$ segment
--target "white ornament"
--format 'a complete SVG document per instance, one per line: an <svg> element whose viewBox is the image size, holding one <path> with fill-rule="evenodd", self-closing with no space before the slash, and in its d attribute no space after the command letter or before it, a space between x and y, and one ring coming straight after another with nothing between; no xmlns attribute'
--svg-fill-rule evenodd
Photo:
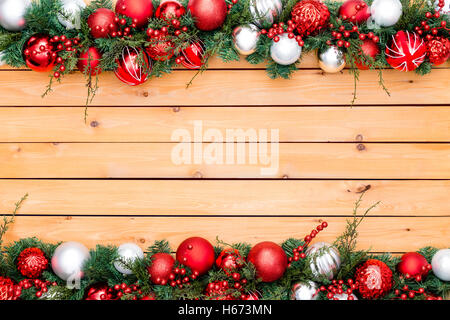
<svg viewBox="0 0 450 320"><path fill-rule="evenodd" d="M317 242L310 246L306 249L306 254L310 262L310 267L313 274L317 280L319 280L324 277L328 278L329 280L333 279L340 267L341 261L339 253L337 249L333 246L327 243L323 242Z"/></svg>
<svg viewBox="0 0 450 320"><path fill-rule="evenodd" d="M4 58L5 54L2 50L2 52L0 52L0 66L6 65L5 64Z"/></svg>
<svg viewBox="0 0 450 320"><path fill-rule="evenodd" d="M433 274L434 273L440 280L445 281L450 281L450 249L442 249L438 251L437 251L435 255L433 257L431 262Z"/></svg>
<svg viewBox="0 0 450 320"><path fill-rule="evenodd" d="M321 69L325 72L330 73L336 73L342 70L345 66L345 59L344 54L342 50L335 46L330 46L323 50L318 50L319 65Z"/></svg>
<svg viewBox="0 0 450 320"><path fill-rule="evenodd" d="M400 18L402 14L402 3L398 0L375 0L372 4L370 8L371 16L368 23L374 22L377 26L383 27L387 27L392 26L396 24Z"/></svg>
<svg viewBox="0 0 450 320"><path fill-rule="evenodd" d="M298 44L295 38L289 38L287 33L279 35L279 42L272 41L272 44L270 48L271 58L277 63L281 65L289 65L295 63L300 57L302 49Z"/></svg>
<svg viewBox="0 0 450 320"><path fill-rule="evenodd" d="M255 52L260 35L260 31L259 28L252 24L247 24L249 25L239 26L234 29L232 34L233 38L233 43L236 50L241 54L246 56L251 54Z"/></svg>
<svg viewBox="0 0 450 320"><path fill-rule="evenodd" d="M317 300L318 298L318 287L316 283L312 281L308 281L308 283L297 283L292 287L292 291L291 300Z"/></svg>
<svg viewBox="0 0 450 320"><path fill-rule="evenodd" d="M25 28L26 25L25 14L28 8L31 4L31 0L0 0L0 25L4 28L9 31L19 31Z"/></svg>
<svg viewBox="0 0 450 320"><path fill-rule="evenodd" d="M52 268L55 274L62 279L72 283L80 280L84 276L83 267L86 261L90 258L90 254L88 249L83 244L76 242L65 242L58 246L55 251L52 258L51 263Z"/></svg>
<svg viewBox="0 0 450 320"><path fill-rule="evenodd" d="M348 297L349 297L347 293L344 293L340 294L336 294L334 295L332 300L349 300ZM353 300L358 300L358 298L353 294L350 295L353 297Z"/></svg>
<svg viewBox="0 0 450 320"><path fill-rule="evenodd" d="M282 0L250 0L250 12L255 24L261 28L267 27L271 25L276 22L282 11Z"/></svg>
<svg viewBox="0 0 450 320"><path fill-rule="evenodd" d="M60 23L68 29L81 29L81 17L80 19L81 11L87 6L83 0L60 0L62 7L62 15L60 12L58 15L58 19Z"/></svg>
<svg viewBox="0 0 450 320"><path fill-rule="evenodd" d="M133 272L123 264L122 262L131 263L137 259L144 259L144 253L140 247L133 243L126 243L119 246L118 250L119 260L115 261L114 265L117 270L123 274L131 275Z"/></svg>

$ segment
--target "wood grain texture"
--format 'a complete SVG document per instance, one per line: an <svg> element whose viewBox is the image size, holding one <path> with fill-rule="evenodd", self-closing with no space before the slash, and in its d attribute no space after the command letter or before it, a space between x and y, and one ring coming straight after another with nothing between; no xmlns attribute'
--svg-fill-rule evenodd
<svg viewBox="0 0 450 320"><path fill-rule="evenodd" d="M357 180L305 181L297 180L205 180L197 180L0 180L0 212L10 212L17 200L27 192L30 196L19 213L29 215L190 215L214 216L223 215L241 216L245 215L298 216L351 216L355 201L363 190L368 190L364 198L365 207L381 200L380 204L370 215L377 216L450 216L450 180L411 180L403 181ZM440 218L435 218L435 223L440 224Z"/></svg>

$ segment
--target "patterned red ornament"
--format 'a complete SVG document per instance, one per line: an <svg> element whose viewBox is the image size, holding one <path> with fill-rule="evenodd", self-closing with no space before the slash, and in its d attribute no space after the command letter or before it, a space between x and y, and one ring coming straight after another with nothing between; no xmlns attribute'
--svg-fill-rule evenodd
<svg viewBox="0 0 450 320"><path fill-rule="evenodd" d="M90 29L91 35L95 38L106 38L111 33L117 31L117 25L115 21L115 14L112 10L105 8L100 8L96 10L88 17L87 22Z"/></svg>
<svg viewBox="0 0 450 320"><path fill-rule="evenodd" d="M385 296L391 289L393 280L392 279L393 275L391 270L384 262L374 259L369 259L357 269L355 275L355 279L359 284L358 290L362 297L366 299L374 299Z"/></svg>
<svg viewBox="0 0 450 320"><path fill-rule="evenodd" d="M101 57L102 59L102 55L98 49L94 47L90 47L85 51L80 54L77 64L78 69L83 73L87 72L92 76L94 76L101 73L100 62Z"/></svg>
<svg viewBox="0 0 450 320"><path fill-rule="evenodd" d="M48 261L45 256L44 252L38 248L27 248L22 251L19 255L17 259L17 267L20 273L24 276L30 278L37 278L41 276L43 271L48 268Z"/></svg>
<svg viewBox="0 0 450 320"><path fill-rule="evenodd" d="M222 26L226 18L227 14L227 5L225 0L189 0L187 9L191 12L192 16L195 20L195 25L199 30L206 31L210 31L218 28Z"/></svg>
<svg viewBox="0 0 450 320"><path fill-rule="evenodd" d="M208 284L205 290L205 295L209 297L212 300L235 300L231 294L230 295L231 291L230 289L227 281L216 281Z"/></svg>
<svg viewBox="0 0 450 320"><path fill-rule="evenodd" d="M149 38L148 41L150 44L146 49L147 52L151 59L159 61L165 61L170 59L174 54L175 46L173 42L169 40L167 40L165 35L161 34L160 35Z"/></svg>
<svg viewBox="0 0 450 320"><path fill-rule="evenodd" d="M137 28L141 28L147 25L149 19L153 16L153 12L154 8L153 5L152 0L118 0L115 9L116 13L127 16L127 17L131 18L136 25Z"/></svg>
<svg viewBox="0 0 450 320"><path fill-rule="evenodd" d="M428 262L424 256L416 252L411 252L404 254L401 258L401 260L397 266L398 271L404 275L408 275L412 277L421 276L425 276L428 272L428 268L427 270Z"/></svg>
<svg viewBox="0 0 450 320"><path fill-rule="evenodd" d="M238 250L231 248L226 248L228 249L224 249L216 260L216 266L221 269L224 270L227 275L229 275L236 270L241 269L244 264L244 259L240 254Z"/></svg>
<svg viewBox="0 0 450 320"><path fill-rule="evenodd" d="M325 4L318 0L302 0L295 5L291 11L291 15L292 19L297 26L298 33L302 36L308 36L312 34L320 31L321 29L326 28L330 16L330 12Z"/></svg>
<svg viewBox="0 0 450 320"><path fill-rule="evenodd" d="M403 31L398 31L396 35L394 36L389 46L386 46L386 59L390 66L401 71L414 71L418 66L424 62L427 50L425 43L415 32Z"/></svg>
<svg viewBox="0 0 450 320"><path fill-rule="evenodd" d="M125 47L122 53L122 57L117 61L118 67L115 72L115 74L119 80L131 86L139 85L143 83L148 79L151 68L151 65L147 55L144 50L130 47ZM142 61L139 61L139 57L140 56Z"/></svg>
<svg viewBox="0 0 450 320"><path fill-rule="evenodd" d="M54 66L57 55L55 51L55 46L50 42L50 38L48 35L40 34L36 34L28 39L28 40L24 46L23 51L24 58L27 66L34 71L43 72L47 72L52 70Z"/></svg>
<svg viewBox="0 0 450 320"><path fill-rule="evenodd" d="M150 280L155 284L165 284L168 282L170 274L171 274L175 263L175 259L168 253L156 253L151 256L151 260L150 264L147 268L150 275Z"/></svg>
<svg viewBox="0 0 450 320"><path fill-rule="evenodd" d="M0 276L0 300L17 300L20 296L20 288L14 284L12 280L8 278Z"/></svg>
<svg viewBox="0 0 450 320"><path fill-rule="evenodd" d="M206 273L213 265L215 260L215 256L214 249L210 242L200 237L191 237L182 242L179 246L177 250L176 255L177 261L181 264L190 268L193 273L196 271L201 275Z"/></svg>
<svg viewBox="0 0 450 320"><path fill-rule="evenodd" d="M430 40L426 42L427 52L430 62L434 65L439 65L445 63L450 57L450 40L446 38L440 37L435 37Z"/></svg>
<svg viewBox="0 0 450 320"><path fill-rule="evenodd" d="M380 53L380 49L378 45L373 40L369 39L365 39L364 41L363 39L363 44L361 46L361 52L370 57L374 59L375 59L378 54ZM366 65L359 61L354 61L356 62L356 66L361 70L368 70L369 66Z"/></svg>
<svg viewBox="0 0 450 320"><path fill-rule="evenodd" d="M264 282L272 282L277 280L282 277L286 270L288 262L287 256L283 249L274 242L266 241L265 242L261 242L255 245L250 251L247 258L256 268L257 276L259 278Z"/></svg>
<svg viewBox="0 0 450 320"><path fill-rule="evenodd" d="M370 7L362 0L348 0L342 4L339 10L339 15L344 19L356 24L360 24L368 20L371 14L370 11Z"/></svg>
<svg viewBox="0 0 450 320"><path fill-rule="evenodd" d="M113 289L109 288L107 284L105 283L98 283L88 287L85 292L84 299L85 300L118 300L118 296L114 293Z"/></svg>
<svg viewBox="0 0 450 320"><path fill-rule="evenodd" d="M177 19L184 15L186 11L185 7L178 2L179 1L169 0L163 0L160 4L156 10L155 15L156 18L165 19L163 20L169 21L172 19Z"/></svg>
<svg viewBox="0 0 450 320"><path fill-rule="evenodd" d="M204 64L203 60L204 60L205 51L203 43L200 40L196 42L192 42L188 47L183 50L181 54L184 59L182 62L183 66L189 69L199 69Z"/></svg>

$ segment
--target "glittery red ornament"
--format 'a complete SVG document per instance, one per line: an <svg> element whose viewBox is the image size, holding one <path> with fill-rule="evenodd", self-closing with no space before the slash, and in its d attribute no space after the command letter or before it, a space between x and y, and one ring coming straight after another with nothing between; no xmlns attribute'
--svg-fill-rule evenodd
<svg viewBox="0 0 450 320"><path fill-rule="evenodd" d="M22 251L19 255L17 259L17 267L20 273L24 276L30 278L37 278L41 276L43 271L48 268L48 261L45 256L44 252L38 248L27 248Z"/></svg>
<svg viewBox="0 0 450 320"><path fill-rule="evenodd" d="M265 241L266 242L261 242L254 246L250 251L247 258L256 268L257 276L264 282L272 282L277 280L282 277L287 268L288 260L285 252L280 246L273 242Z"/></svg>
<svg viewBox="0 0 450 320"><path fill-rule="evenodd" d="M151 293L147 295L140 298L139 300L156 300L156 297L154 293Z"/></svg>
<svg viewBox="0 0 450 320"><path fill-rule="evenodd" d="M231 248L226 248L228 249L224 249L216 260L216 266L221 269L224 270L227 275L230 275L230 273L241 268L244 264L244 259L240 254L238 250Z"/></svg>
<svg viewBox="0 0 450 320"><path fill-rule="evenodd" d="M231 291L229 287L227 281L216 281L208 284L205 290L205 295L209 297L212 300L235 300L231 294L232 290Z"/></svg>
<svg viewBox="0 0 450 320"><path fill-rule="evenodd" d="M393 281L392 278L393 275L391 270L384 262L374 259L369 259L363 264L358 268L355 274L355 279L359 284L358 290L362 297L366 299L374 299L382 297L388 293L391 290Z"/></svg>
<svg viewBox="0 0 450 320"><path fill-rule="evenodd" d="M148 24L148 20L153 16L153 9L154 11L152 0L118 0L115 9L116 13L127 16L127 17L131 18L136 25L137 29L145 26Z"/></svg>
<svg viewBox="0 0 450 320"><path fill-rule="evenodd" d="M2 277L0 276L0 300L17 300L20 295L16 295L17 287L10 278Z"/></svg>
<svg viewBox="0 0 450 320"><path fill-rule="evenodd" d="M179 263L190 268L192 272L196 271L201 275L206 273L213 265L215 260L215 256L214 249L210 242L203 238L199 237L191 237L182 242L179 246L176 253L176 258Z"/></svg>
<svg viewBox="0 0 450 320"><path fill-rule="evenodd" d="M364 41L363 39L363 43L361 46L361 50L365 55L375 59L378 54L380 53L380 49L378 45L373 40L369 39L365 39ZM362 63L363 62L355 61L358 68L358 69L363 70L368 70L369 66Z"/></svg>
<svg viewBox="0 0 450 320"><path fill-rule="evenodd" d="M222 26L226 18L227 14L227 6L225 0L189 0L187 9L191 12L192 16L195 20L195 25L199 30L206 31L210 31L218 28Z"/></svg>
<svg viewBox="0 0 450 320"><path fill-rule="evenodd" d="M434 65L439 65L445 63L450 57L450 40L446 38L440 37L435 37L430 40L426 42L427 54L431 63Z"/></svg>
<svg viewBox="0 0 450 320"><path fill-rule="evenodd" d="M102 59L102 55L98 49L94 47L90 47L85 51L80 54L77 64L78 69L83 73L88 73L92 76L96 75L101 73L100 62L101 57Z"/></svg>
<svg viewBox="0 0 450 320"><path fill-rule="evenodd" d="M98 283L88 287L85 291L84 300L118 300L118 298L112 289L108 287L109 286L105 283Z"/></svg>
<svg viewBox="0 0 450 320"><path fill-rule="evenodd" d="M147 52L151 59L159 61L165 61L170 59L174 54L175 44L171 41L166 39L165 35L160 34L158 37L153 36L147 40L150 44L146 49Z"/></svg>
<svg viewBox="0 0 450 320"><path fill-rule="evenodd" d="M318 0L302 0L295 5L292 10L291 15L292 19L297 26L298 33L302 36L308 36L321 30L326 27L330 16L330 12L325 4Z"/></svg>
<svg viewBox="0 0 450 320"><path fill-rule="evenodd" d="M150 280L155 284L163 284L160 282L167 283L170 275L172 273L173 267L175 263L175 259L168 253L156 253L151 256L151 260L150 264L147 269L150 275Z"/></svg>
<svg viewBox="0 0 450 320"><path fill-rule="evenodd" d="M123 82L129 85L134 86L144 83L148 78L151 68L150 62L144 50L140 49L138 50L134 48L130 47L124 47L121 58L117 59L118 67L115 71L115 75Z"/></svg>
<svg viewBox="0 0 450 320"><path fill-rule="evenodd" d="M203 59L204 59L205 51L203 43L201 41L197 41L192 43L186 48L181 53L184 60L182 61L182 65L187 68L190 69L199 69L204 64Z"/></svg>
<svg viewBox="0 0 450 320"><path fill-rule="evenodd" d="M339 10L339 15L345 20L347 20L353 23L360 24L368 20L371 14L370 11L370 7L362 0L346 0L341 6Z"/></svg>
<svg viewBox="0 0 450 320"><path fill-rule="evenodd" d="M24 46L23 51L24 58L27 66L34 71L43 72L51 71L53 69L57 55L55 51L55 46L50 42L50 38L48 35L40 34L36 34L28 39Z"/></svg>
<svg viewBox="0 0 450 320"><path fill-rule="evenodd" d="M404 275L408 274L410 277L422 276L428 273L427 267L428 263L424 256L416 252L411 252L404 254L401 258L401 260L397 266L398 271Z"/></svg>
<svg viewBox="0 0 450 320"><path fill-rule="evenodd" d="M90 15L87 20L88 25L91 30L90 31L91 35L95 38L106 38L111 33L117 31L117 25L115 21L115 14L112 10L105 8L99 8Z"/></svg>
<svg viewBox="0 0 450 320"><path fill-rule="evenodd" d="M181 5L178 1L170 0L165 0L167 1L162 1L156 10L155 15L156 18L160 18L169 21L172 19L177 19L181 17L181 16L185 14L186 10L183 5Z"/></svg>
<svg viewBox="0 0 450 320"><path fill-rule="evenodd" d="M390 66L401 71L411 71L416 69L425 59L427 50L424 41L415 32L403 31L398 31L396 35L392 39L391 43L386 48L386 59Z"/></svg>

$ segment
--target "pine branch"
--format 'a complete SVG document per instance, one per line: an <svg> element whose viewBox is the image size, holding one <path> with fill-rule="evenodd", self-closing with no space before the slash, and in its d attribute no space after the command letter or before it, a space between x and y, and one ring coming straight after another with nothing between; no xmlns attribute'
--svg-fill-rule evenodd
<svg viewBox="0 0 450 320"><path fill-rule="evenodd" d="M21 207L23 203L27 198L28 197L28 193L27 193L17 202L15 203L15 207L10 217L4 216L3 217L3 221L1 225L0 226L0 249L1 249L3 241L3 237L6 233L8 230L10 225L14 223L16 214Z"/></svg>

